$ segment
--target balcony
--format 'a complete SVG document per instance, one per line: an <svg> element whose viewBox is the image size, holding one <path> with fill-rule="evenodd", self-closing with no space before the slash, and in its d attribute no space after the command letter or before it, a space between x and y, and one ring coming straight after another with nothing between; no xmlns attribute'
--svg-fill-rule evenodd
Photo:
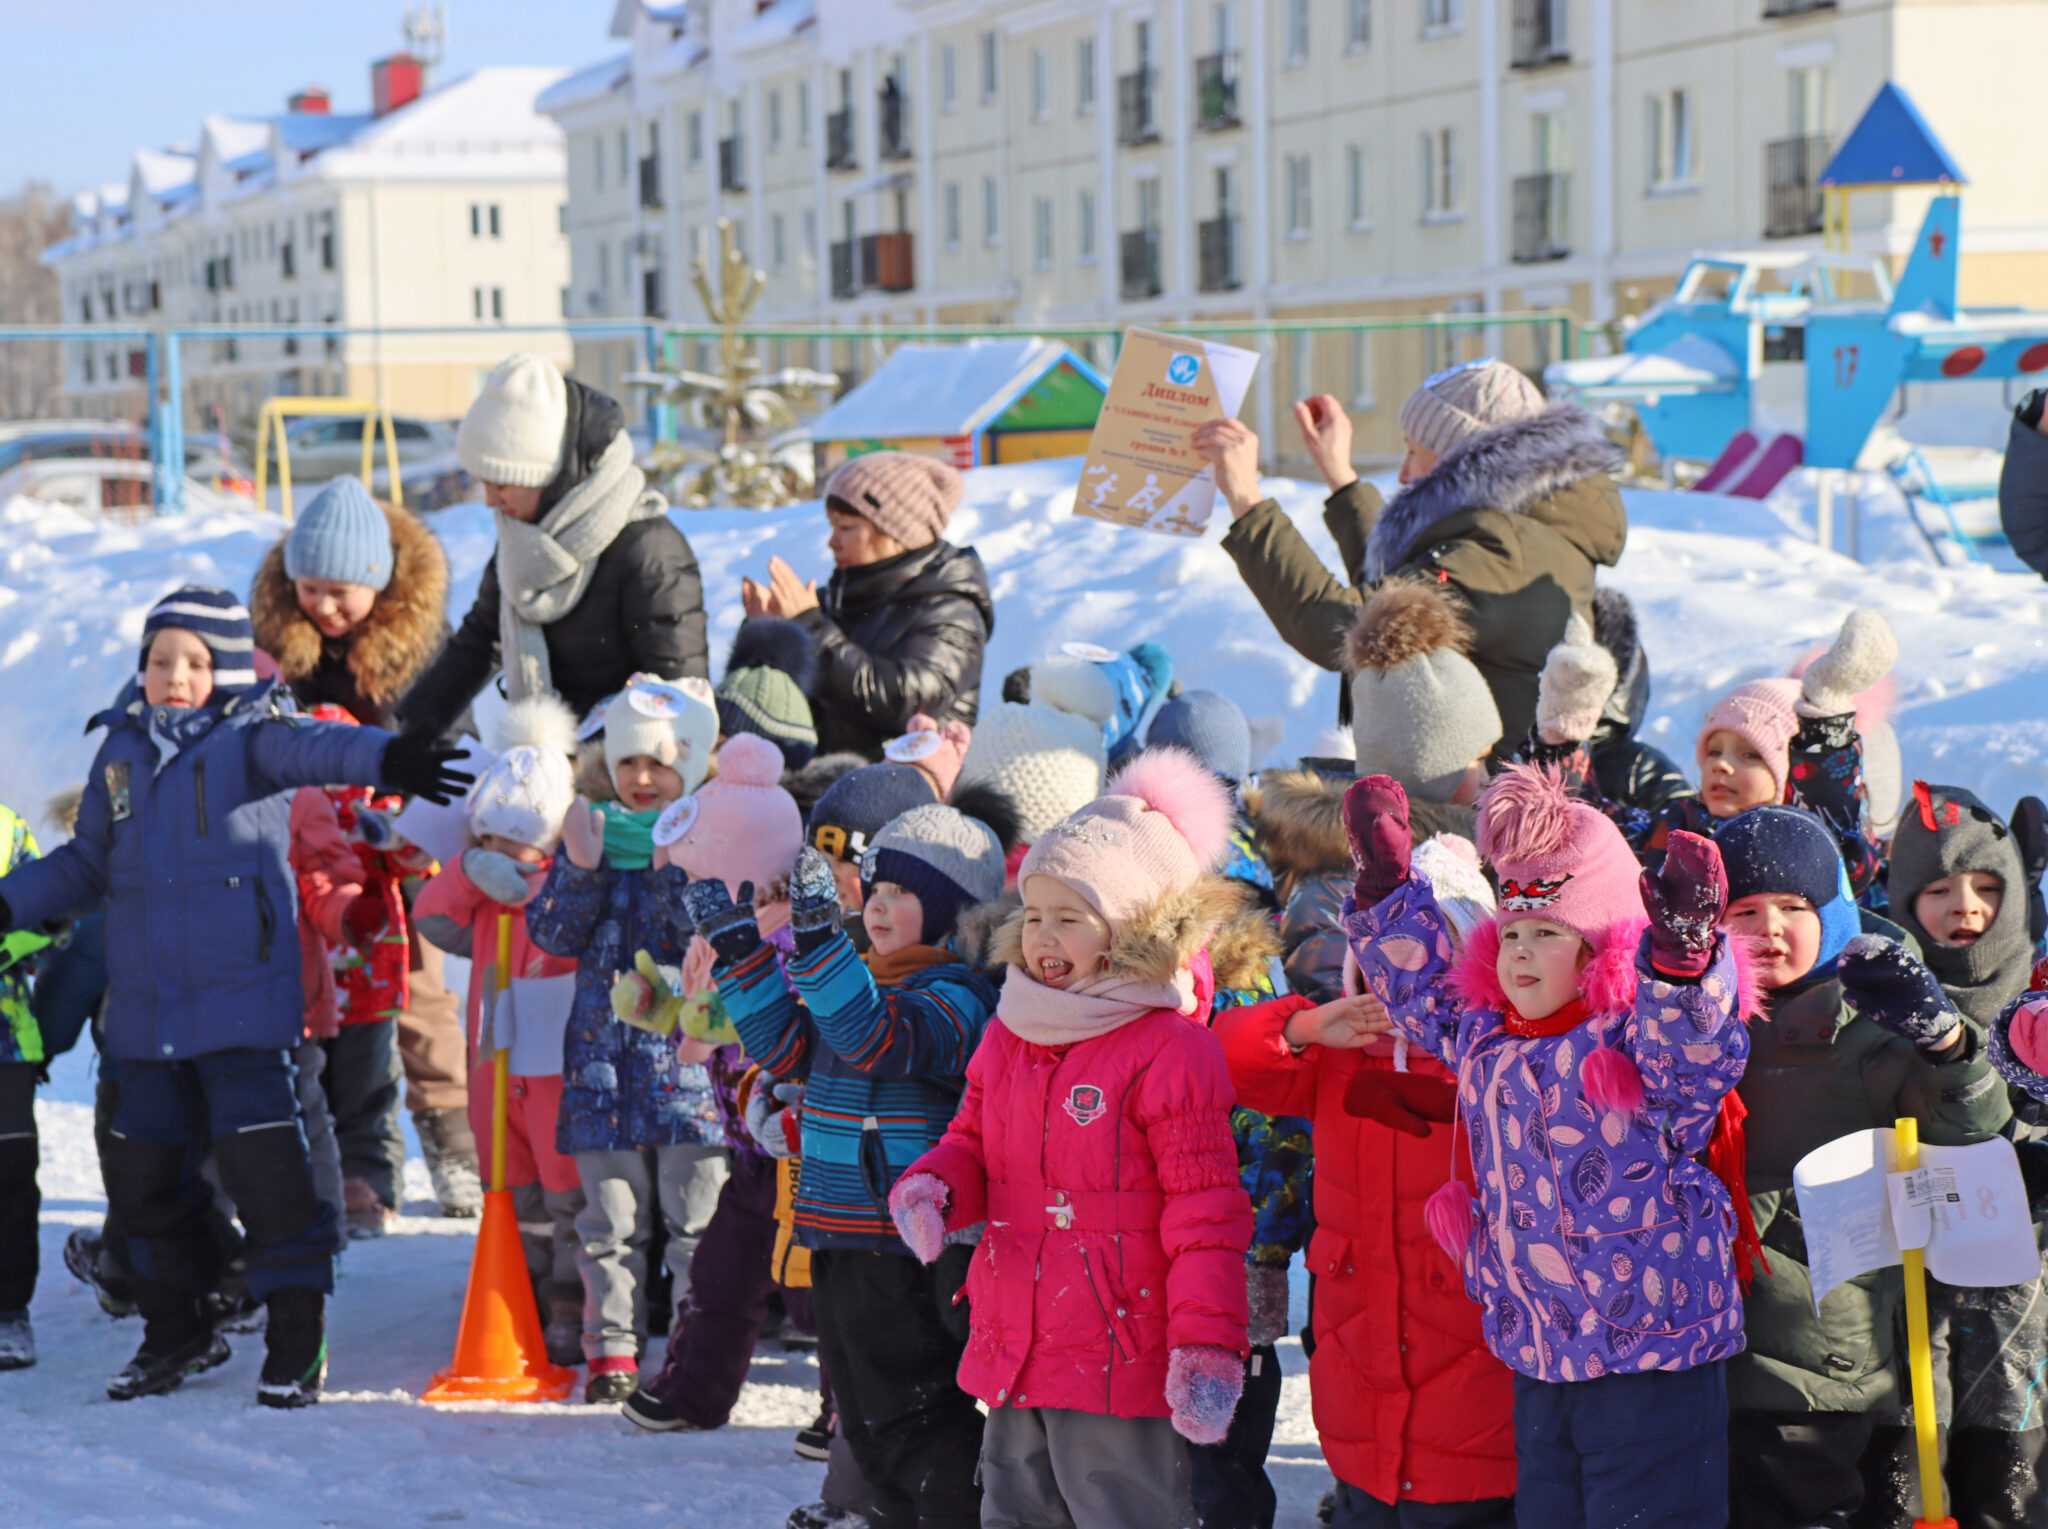
<svg viewBox="0 0 2048 1529"><path fill-rule="evenodd" d="M851 107L844 107L826 117L826 166L828 170L849 171L857 168L854 146L854 132L853 113Z"/></svg>
<svg viewBox="0 0 2048 1529"><path fill-rule="evenodd" d="M1220 131L1242 126L1239 108L1239 62L1237 52L1232 51L1207 55L1196 60L1196 127L1203 131Z"/></svg>
<svg viewBox="0 0 2048 1529"><path fill-rule="evenodd" d="M1511 66L1516 69L1533 69L1568 60L1570 55L1566 37L1565 0L1513 0Z"/></svg>
<svg viewBox="0 0 2048 1529"><path fill-rule="evenodd" d="M639 205L644 209L653 210L663 206L659 156L649 155L639 158L638 166Z"/></svg>
<svg viewBox="0 0 2048 1529"><path fill-rule="evenodd" d="M1225 215L1198 223L1199 290L1206 293L1234 291L1242 285L1237 255L1239 219Z"/></svg>
<svg viewBox="0 0 2048 1529"><path fill-rule="evenodd" d="M1159 142L1160 134L1156 100L1156 84L1154 71L1146 69L1121 75L1118 80L1118 142L1124 146L1139 146Z"/></svg>
<svg viewBox="0 0 2048 1529"><path fill-rule="evenodd" d="M1778 140L1765 144L1765 187L1766 199L1764 237L1789 238L1820 233L1823 226L1823 200L1819 177L1832 154L1833 144L1829 135L1811 134Z"/></svg>
<svg viewBox="0 0 2048 1529"><path fill-rule="evenodd" d="M1779 19L1793 17L1837 8L1837 0L1763 0L1762 19Z"/></svg>
<svg viewBox="0 0 2048 1529"><path fill-rule="evenodd" d="M879 93L880 127L879 157L885 161L902 161L911 159L914 154L907 101L900 91L883 90Z"/></svg>
<svg viewBox="0 0 2048 1529"><path fill-rule="evenodd" d="M1568 229L1569 175L1557 172L1545 172L1517 177L1513 183L1512 259L1517 263L1530 264L1563 259L1571 252Z"/></svg>
<svg viewBox="0 0 2048 1529"><path fill-rule="evenodd" d="M834 242L830 250L831 294L836 299L847 300L868 292L900 293L915 290L914 238L910 231L901 231L863 235L856 239Z"/></svg>
<svg viewBox="0 0 2048 1529"><path fill-rule="evenodd" d="M737 137L727 137L719 140L718 150L719 168L719 189L725 193L737 193L745 190L743 140Z"/></svg>
<svg viewBox="0 0 2048 1529"><path fill-rule="evenodd" d="M858 267L860 250L856 240L834 241L830 247L830 288L833 299L844 300L856 297L860 291Z"/></svg>
<svg viewBox="0 0 2048 1529"><path fill-rule="evenodd" d="M1157 229L1140 229L1120 234L1120 295L1124 301L1139 301L1159 296L1163 290L1161 267L1161 236Z"/></svg>

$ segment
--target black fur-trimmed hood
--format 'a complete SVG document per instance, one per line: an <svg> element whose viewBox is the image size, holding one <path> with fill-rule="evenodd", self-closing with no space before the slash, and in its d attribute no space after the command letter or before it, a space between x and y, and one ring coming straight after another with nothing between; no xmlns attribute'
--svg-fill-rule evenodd
<svg viewBox="0 0 2048 1529"><path fill-rule="evenodd" d="M1615 473L1624 460L1592 416L1576 406L1561 405L1470 438L1439 461L1435 469L1393 497L1371 532L1366 555L1366 577L1376 582L1397 567L1429 529L1456 512L1488 508L1507 515L1529 514L1563 490L1588 478Z"/></svg>

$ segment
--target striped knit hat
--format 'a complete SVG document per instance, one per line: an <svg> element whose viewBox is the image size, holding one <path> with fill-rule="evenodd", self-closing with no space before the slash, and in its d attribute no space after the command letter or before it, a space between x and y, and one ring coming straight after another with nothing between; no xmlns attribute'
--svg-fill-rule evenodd
<svg viewBox="0 0 2048 1529"><path fill-rule="evenodd" d="M168 628L189 631L206 645L213 658L213 696L224 702L257 685L258 677L254 665L254 642L249 612L239 598L222 588L188 585L162 598L148 613L143 630L137 683L145 683L150 648L157 633Z"/></svg>

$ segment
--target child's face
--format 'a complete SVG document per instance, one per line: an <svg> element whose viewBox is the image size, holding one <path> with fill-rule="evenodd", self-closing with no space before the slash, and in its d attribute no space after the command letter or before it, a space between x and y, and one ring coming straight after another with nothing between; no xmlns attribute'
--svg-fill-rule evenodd
<svg viewBox="0 0 2048 1529"><path fill-rule="evenodd" d="M1766 990L1782 989L1807 976L1818 958L1822 936L1819 915L1810 901L1796 894L1767 892L1749 895L1730 903L1724 922L1728 930L1750 937L1754 967L1759 981Z"/></svg>
<svg viewBox="0 0 2048 1529"><path fill-rule="evenodd" d="M858 861L834 858L832 863L837 891L842 908L849 911L858 912L863 910L864 898Z"/></svg>
<svg viewBox="0 0 2048 1529"><path fill-rule="evenodd" d="M1062 989L1095 976L1106 968L1112 934L1105 920L1073 889L1057 878L1034 874L1022 886L1024 913L1022 944L1026 972L1047 987Z"/></svg>
<svg viewBox="0 0 2048 1529"><path fill-rule="evenodd" d="M375 603L378 593L368 585L313 578L301 578L294 581L297 602L301 610L325 637L336 638L346 635L366 619Z"/></svg>
<svg viewBox="0 0 2048 1529"><path fill-rule="evenodd" d="M148 705L195 709L205 706L214 688L212 651L192 632L175 628L162 628L153 637L145 668L144 689Z"/></svg>
<svg viewBox="0 0 2048 1529"><path fill-rule="evenodd" d="M1915 917L1932 938L1941 945L1959 948L1971 946L1986 932L1999 913L2004 891L2003 879L1997 874L1983 871L1966 871L1928 883L1915 897L1913 909Z"/></svg>
<svg viewBox="0 0 2048 1529"><path fill-rule="evenodd" d="M1504 926L1496 966L1497 978L1519 1015L1537 1021L1551 1016L1578 996L1578 976L1590 955L1590 948L1574 930L1548 919L1521 919Z"/></svg>
<svg viewBox="0 0 2048 1529"><path fill-rule="evenodd" d="M898 884L877 880L861 909L862 919L870 940L871 949L877 954L887 955L922 942L923 916L921 901L916 894Z"/></svg>
<svg viewBox="0 0 2048 1529"><path fill-rule="evenodd" d="M639 811L665 806L685 794L682 777L673 769L652 756L636 755L621 760L614 773L614 783L623 804L632 811Z"/></svg>
<svg viewBox="0 0 2048 1529"><path fill-rule="evenodd" d="M484 850L501 854L521 864L536 867L547 860L546 852L536 846L521 843L501 835L485 834L478 839L478 846Z"/></svg>
<svg viewBox="0 0 2048 1529"><path fill-rule="evenodd" d="M1776 781L1763 757L1734 731L1724 729L1711 734L1700 751L1701 796L1710 814L1717 818L1731 818L1753 808L1778 802L1780 792Z"/></svg>
<svg viewBox="0 0 2048 1529"><path fill-rule="evenodd" d="M1451 798L1452 805L1467 806L1475 803L1489 782L1488 754L1482 752L1467 768Z"/></svg>

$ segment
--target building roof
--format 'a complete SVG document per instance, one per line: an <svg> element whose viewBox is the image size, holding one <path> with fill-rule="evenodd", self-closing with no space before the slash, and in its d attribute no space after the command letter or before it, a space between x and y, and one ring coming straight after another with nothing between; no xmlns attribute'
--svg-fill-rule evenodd
<svg viewBox="0 0 2048 1529"><path fill-rule="evenodd" d="M1820 174L1821 186L1864 186L1967 183L1966 177L1920 113L1908 94L1896 84L1886 81Z"/></svg>
<svg viewBox="0 0 2048 1529"><path fill-rule="evenodd" d="M1062 342L1036 337L943 344L906 344L898 346L874 375L856 387L810 425L813 440L895 439L964 436L986 429L1048 373L1066 362L1099 389L1106 386L1094 369Z"/></svg>
<svg viewBox="0 0 2048 1529"><path fill-rule="evenodd" d="M631 54L623 53L569 73L541 92L535 103L536 110L550 116L603 97L622 88L629 81Z"/></svg>
<svg viewBox="0 0 2048 1529"><path fill-rule="evenodd" d="M816 0L775 0L734 34L730 47L736 52L746 52L773 46L785 41L816 20Z"/></svg>

